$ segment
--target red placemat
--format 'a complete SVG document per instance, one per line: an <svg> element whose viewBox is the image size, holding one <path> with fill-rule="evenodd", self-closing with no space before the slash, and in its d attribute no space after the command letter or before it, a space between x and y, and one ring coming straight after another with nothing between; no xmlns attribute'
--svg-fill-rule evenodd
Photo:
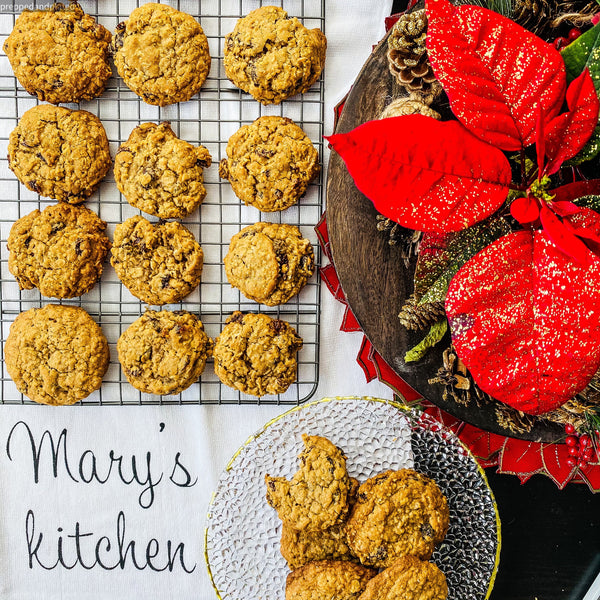
<svg viewBox="0 0 600 600"><path fill-rule="evenodd" d="M567 466L566 459L569 455L567 445L562 443L538 443L490 433L457 419L426 400L403 380L383 359L365 336L356 360L364 371L367 382L377 378L392 389L394 393L408 404L418 402L425 412L433 416L450 429L467 445L482 467L497 467L497 472L516 475L523 483L536 473L544 474L552 479L561 490L569 482L586 483L593 492L600 491L600 464L595 462L582 467ZM325 215L324 213L316 229L322 249L330 262L320 269L321 277L334 298L346 306L340 329L341 331L352 332L361 331L360 325L350 309L340 284L332 259Z"/></svg>

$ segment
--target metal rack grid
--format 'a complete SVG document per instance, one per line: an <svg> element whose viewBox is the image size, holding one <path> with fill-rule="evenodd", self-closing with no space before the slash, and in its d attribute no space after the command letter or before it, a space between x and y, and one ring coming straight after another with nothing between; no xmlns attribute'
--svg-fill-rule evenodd
<svg viewBox="0 0 600 600"><path fill-rule="evenodd" d="M298 354L298 378L284 394L258 398L244 394L220 383L209 361L199 382L177 395L157 396L138 392L125 379L117 359L116 342L125 328L144 312L145 306L123 286L107 260L102 278L91 291L80 298L63 301L42 297L36 289L21 291L8 269L7 238L13 222L37 208L41 210L54 202L27 190L9 170L7 158L0 158L0 318L2 351L12 320L22 311L52 303L83 306L100 325L109 342L111 360L101 388L80 403L84 405L208 404L299 404L314 394L318 382L320 311L320 286L316 273L297 297L278 307L267 307L248 300L228 284L222 263L231 237L243 227L258 221L266 221L295 224L312 243L318 268L322 258L314 229L322 213L323 175L310 185L307 193L297 205L279 213L264 213L245 205L234 195L228 182L218 179L218 161L224 157L228 139L240 127L263 115L277 115L291 118L303 128L323 157L324 87L322 78L305 94L291 98L276 106L263 106L236 88L225 76L222 51L224 35L233 30L237 19L263 4L279 5L310 28L325 29L325 0L162 0L174 7L197 18L208 38L212 62L208 78L199 94L187 102L161 107L147 105L125 86L114 69L104 94L96 100L66 107L86 109L98 116L107 131L112 157L134 127L143 122L170 121L175 134L194 145L203 144L212 153L213 165L205 171L206 199L199 209L182 221L194 234L203 247L205 260L200 287L181 302L162 307L171 310L187 310L200 316L209 336L216 337L232 311L262 312L289 322L305 342ZM3 52L0 56L0 157L6 157L9 134L25 111L38 103L18 83ZM129 205L117 190L111 170L98 189L84 204L108 223L108 233L111 240L115 225L140 212ZM80 0L81 7L112 32L144 0ZM4 42L24 8L47 8L52 2L5 0L0 5L0 45ZM33 403L16 389L5 368L4 356L2 360L0 404Z"/></svg>

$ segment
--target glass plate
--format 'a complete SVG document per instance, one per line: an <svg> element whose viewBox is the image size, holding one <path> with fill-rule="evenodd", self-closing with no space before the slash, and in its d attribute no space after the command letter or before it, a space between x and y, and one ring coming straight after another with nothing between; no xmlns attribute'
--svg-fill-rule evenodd
<svg viewBox="0 0 600 600"><path fill-rule="evenodd" d="M432 558L448 578L449 600L481 600L489 597L497 569L500 549L500 523L494 498L484 473L467 449L454 434L427 415L408 411L396 403L372 398L327 398L291 409L268 424L236 452L220 479L209 508L205 540L206 559L210 576L218 596L224 600L284 599L286 577L289 571L279 549L281 526L276 513L266 502L264 474L289 477L298 469L298 455L302 449L301 433L324 435L345 451L349 474L362 481L385 470L412 467L434 479L448 499L450 511L450 528L444 541Z"/></svg>

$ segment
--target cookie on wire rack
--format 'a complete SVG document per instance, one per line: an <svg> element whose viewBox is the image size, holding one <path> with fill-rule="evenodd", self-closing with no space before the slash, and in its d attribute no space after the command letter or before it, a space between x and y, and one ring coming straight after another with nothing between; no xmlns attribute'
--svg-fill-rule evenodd
<svg viewBox="0 0 600 600"><path fill-rule="evenodd" d="M37 10L25 10L18 18L12 31L6 40L3 48L18 80L28 93L53 104L87 101L101 95L112 73L109 61L110 32L89 15L84 13L78 3L74 2L66 6L59 2L47 9Z"/></svg>
<svg viewBox="0 0 600 600"><path fill-rule="evenodd" d="M113 58L118 72L127 86L144 101L149 104L163 106L186 101L199 92L209 73L211 60L207 38L200 24L190 15L168 5L149 2L133 10L128 19L118 24L112 43Z"/></svg>
<svg viewBox="0 0 600 600"><path fill-rule="evenodd" d="M118 356L122 369L130 384L140 391L157 395L176 394L186 389L198 380L204 369L212 350L212 342L204 330L203 324L197 316L187 311L148 310L122 333L117 343Z"/></svg>
<svg viewBox="0 0 600 600"><path fill-rule="evenodd" d="M289 17L286 11L276 6L263 6L254 10L237 22L233 31L225 36L224 53L224 66L227 77L239 88L263 104L277 104L289 97L306 92L319 78L324 66L327 42L324 34L318 29L307 29L296 17Z"/></svg>
<svg viewBox="0 0 600 600"><path fill-rule="evenodd" d="M285 392L297 378L297 360L296 355L303 345L302 339L291 325L282 319L273 318L268 315L260 313L245 313L236 311L227 318L224 328L216 339L213 354L215 373L221 382L242 392L256 396L262 396L268 394L279 394Z"/></svg>
<svg viewBox="0 0 600 600"><path fill-rule="evenodd" d="M239 289L246 297L269 306L274 306L288 302L294 296L300 292L314 272L314 253L309 240L303 238L299 228L293 225L262 222L245 227L232 238L224 262L226 275L231 285Z"/></svg>
<svg viewBox="0 0 600 600"><path fill-rule="evenodd" d="M203 170L211 165L211 154L202 144L196 147L177 137L168 122L158 123L144 123L133 129L127 141L120 146L115 157L114 168L115 181L119 190L131 205L147 213L162 219L183 218L192 213L202 202L206 196L206 189L204 183Z"/></svg>
<svg viewBox="0 0 600 600"><path fill-rule="evenodd" d="M161 305L178 302L189 294L199 285L203 267L204 257L203 250L189 229L177 221L152 223L141 216L137 215L116 226L114 234L114 241L111 251L111 263L121 281L134 296L151 305Z"/></svg>
<svg viewBox="0 0 600 600"><path fill-rule="evenodd" d="M108 139L101 121L93 114L84 110L72 110L62 107L42 104L33 107L25 112L10 135L8 147L8 165L20 181L29 189L43 196L73 204L79 204L92 194L109 170L111 163Z"/></svg>
<svg viewBox="0 0 600 600"><path fill-rule="evenodd" d="M108 343L101 329L83 308L73 306L49 304L42 308L33 308L19 314L11 326L4 349L4 355L7 371L21 393L38 403L54 405L71 405L85 398L101 387L102 379L109 365L109 350Z"/></svg>
<svg viewBox="0 0 600 600"><path fill-rule="evenodd" d="M75 206L62 202L45 208L42 212L37 209L17 220L11 228L6 246L9 251L8 268L19 284L20 289L29 289L37 287L42 295L57 298L73 298L89 292L102 275L104 261L111 246L110 241L105 232L107 224L92 211L82 206Z"/></svg>
<svg viewBox="0 0 600 600"><path fill-rule="evenodd" d="M221 160L219 167L219 177L229 180L235 195L244 202L264 212L274 212L284 210L295 204L305 193L309 184L318 174L320 170L318 152L310 139L300 127L289 118L274 116L262 116L250 124L243 126L229 138L226 149L227 157Z"/></svg>

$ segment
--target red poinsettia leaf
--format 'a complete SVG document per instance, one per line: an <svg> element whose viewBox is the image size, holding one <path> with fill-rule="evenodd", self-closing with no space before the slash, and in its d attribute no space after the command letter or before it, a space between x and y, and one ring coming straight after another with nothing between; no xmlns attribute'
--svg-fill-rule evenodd
<svg viewBox="0 0 600 600"><path fill-rule="evenodd" d="M566 97L569 111L556 117L548 124L545 139L545 152L550 160L545 169L545 173L552 174L558 171L562 163L579 153L591 136L597 125L598 121L599 101L592 79L587 68L577 78L572 81L567 90Z"/></svg>
<svg viewBox="0 0 600 600"><path fill-rule="evenodd" d="M564 201L553 201L550 205L553 212L562 217L566 217L578 213L582 209L572 202L568 201Z"/></svg>
<svg viewBox="0 0 600 600"><path fill-rule="evenodd" d="M600 213L597 212L587 207L576 207L578 208L577 212L567 217L564 221L565 225L573 232L580 237L585 237L592 240L600 241Z"/></svg>
<svg viewBox="0 0 600 600"><path fill-rule="evenodd" d="M464 265L451 283L446 300L446 308L456 350L481 388L497 399L527 413L540 414L558 407L585 387L600 365L600 259L591 255L588 266L576 263L554 245L544 231L520 231L504 236L489 246Z"/></svg>
<svg viewBox="0 0 600 600"><path fill-rule="evenodd" d="M566 254L581 264L587 264L590 259L590 254L588 249L583 242L572 233L550 209L543 203L540 210L540 218L544 230L557 247L561 249Z"/></svg>
<svg viewBox="0 0 600 600"><path fill-rule="evenodd" d="M572 201L584 196L598 194L600 193L600 179L593 179L595 180L579 181L566 184L555 189L550 192L554 197L554 202L565 201Z"/></svg>
<svg viewBox="0 0 600 600"><path fill-rule="evenodd" d="M587 207L581 207L578 212L565 218L563 222L565 227L572 233L579 238L583 240L587 247L596 255L600 257L600 214L597 212Z"/></svg>
<svg viewBox="0 0 600 600"><path fill-rule="evenodd" d="M343 159L358 189L370 199L380 213L408 228L421 231L456 231L470 226L493 213L506 199L511 178L511 170L508 160L501 151L479 140L456 121L441 122L421 115L410 115L368 122L345 134L335 134L326 138Z"/></svg>
<svg viewBox="0 0 600 600"><path fill-rule="evenodd" d="M537 220L540 214L538 201L530 196L518 197L511 203L510 210L513 217L521 224L528 224Z"/></svg>
<svg viewBox="0 0 600 600"><path fill-rule="evenodd" d="M542 107L546 121L558 114L564 99L566 80L564 61L553 47L507 18L487 9L469 5L455 7L447 0L426 0L428 19L427 45L429 58L435 74L448 96L454 114L477 136L505 150L518 150L534 142L538 106Z"/></svg>
<svg viewBox="0 0 600 600"><path fill-rule="evenodd" d="M577 227L566 221L565 220L564 224L573 234L579 237L588 241L592 241L600 243L600 238L599 234L595 231L590 229L582 228Z"/></svg>

